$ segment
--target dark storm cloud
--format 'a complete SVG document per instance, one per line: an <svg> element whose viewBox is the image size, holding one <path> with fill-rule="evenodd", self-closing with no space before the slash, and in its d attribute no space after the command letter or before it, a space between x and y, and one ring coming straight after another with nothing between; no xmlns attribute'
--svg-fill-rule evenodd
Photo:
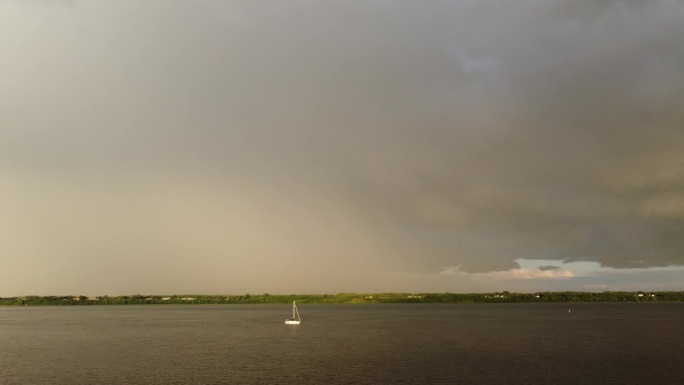
<svg viewBox="0 0 684 385"><path fill-rule="evenodd" d="M0 169L14 210L5 225L26 239L7 248L38 256L30 234L35 225L57 243L50 253L84 259L98 252L97 241L106 239L104 255L141 255L149 261L177 261L178 271L189 266L183 255L225 268L238 266L240 258L256 257L252 272L274 271L257 282L268 282L290 261L321 277L345 275L350 283L361 265L368 269L433 273L452 265L467 273L517 268L516 258L597 262L614 268L684 265L684 48L683 5L676 1L548 2L528 1L491 1L406 3L386 2L248 2L150 3L71 2L69 8L5 3L0 45L7 54L0 65L3 76L0 91ZM77 247L79 237L61 222L92 233L93 245ZM40 221L46 213L65 220L58 223ZM90 226L95 210L98 225Z"/></svg>
<svg viewBox="0 0 684 385"><path fill-rule="evenodd" d="M533 19L526 10L510 10L511 23L491 24L477 30L498 36L462 40L464 52L473 46L492 63L474 75L467 95L478 102L460 112L457 96L448 111L440 111L445 121L420 130L433 144L426 153L410 157L416 162L403 172L420 179L408 184L413 200L401 201L414 217L410 225L430 233L403 232L439 249L435 262L445 263L449 258L471 271L509 268L514 258L591 260L613 267L664 266L684 263L682 180L684 147L682 104L684 78L678 74L684 63L684 51L679 44L681 5L669 2L641 4L617 2L585 17L586 12L571 12L567 17L555 7L539 7ZM415 167L426 158L430 160L430 167ZM459 87L453 87L454 95L460 95Z"/></svg>

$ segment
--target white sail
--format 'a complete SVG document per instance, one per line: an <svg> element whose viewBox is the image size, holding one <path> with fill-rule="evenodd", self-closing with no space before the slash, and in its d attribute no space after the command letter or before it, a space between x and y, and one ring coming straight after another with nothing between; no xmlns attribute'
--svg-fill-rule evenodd
<svg viewBox="0 0 684 385"><path fill-rule="evenodd" d="M293 311L292 318L285 320L286 325L287 324L299 324L301 323L301 319L298 312L295 301L293 301Z"/></svg>

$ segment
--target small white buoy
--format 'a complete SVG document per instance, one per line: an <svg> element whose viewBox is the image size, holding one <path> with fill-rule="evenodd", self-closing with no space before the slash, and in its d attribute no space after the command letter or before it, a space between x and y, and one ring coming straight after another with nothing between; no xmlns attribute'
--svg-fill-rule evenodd
<svg viewBox="0 0 684 385"><path fill-rule="evenodd" d="M568 309L568 313L571 313L571 311L572 310Z"/></svg>

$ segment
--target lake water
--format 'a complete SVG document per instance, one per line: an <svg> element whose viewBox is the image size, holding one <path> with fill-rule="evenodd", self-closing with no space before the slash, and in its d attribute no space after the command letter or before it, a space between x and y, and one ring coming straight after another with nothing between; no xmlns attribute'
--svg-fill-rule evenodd
<svg viewBox="0 0 684 385"><path fill-rule="evenodd" d="M282 322L291 315L291 305L273 305L29 307L0 307L0 384L388 384L684 384L684 303L628 304L611 304L467 304L299 305L302 325L286 325Z"/></svg>

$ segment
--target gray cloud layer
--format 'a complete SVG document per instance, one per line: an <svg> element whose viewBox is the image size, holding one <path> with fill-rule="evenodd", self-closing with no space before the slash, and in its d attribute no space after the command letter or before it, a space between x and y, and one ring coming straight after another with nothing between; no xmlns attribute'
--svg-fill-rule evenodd
<svg viewBox="0 0 684 385"><path fill-rule="evenodd" d="M2 262L17 271L36 265L47 268L39 277L50 282L90 279L112 290L147 279L144 271L157 270L160 278L139 290L163 289L187 280L187 288L229 290L232 286L196 286L229 276L235 287L288 281L290 273L315 277L299 290L332 291L325 287L347 287L364 271L439 272L443 267L460 265L462 271L479 272L513 269L517 258L596 262L616 268L684 265L684 6L678 1L549 2L495 1L398 3L394 2L124 2L59 3L11 2L0 5L0 115L0 226L5 238L0 247Z"/></svg>

